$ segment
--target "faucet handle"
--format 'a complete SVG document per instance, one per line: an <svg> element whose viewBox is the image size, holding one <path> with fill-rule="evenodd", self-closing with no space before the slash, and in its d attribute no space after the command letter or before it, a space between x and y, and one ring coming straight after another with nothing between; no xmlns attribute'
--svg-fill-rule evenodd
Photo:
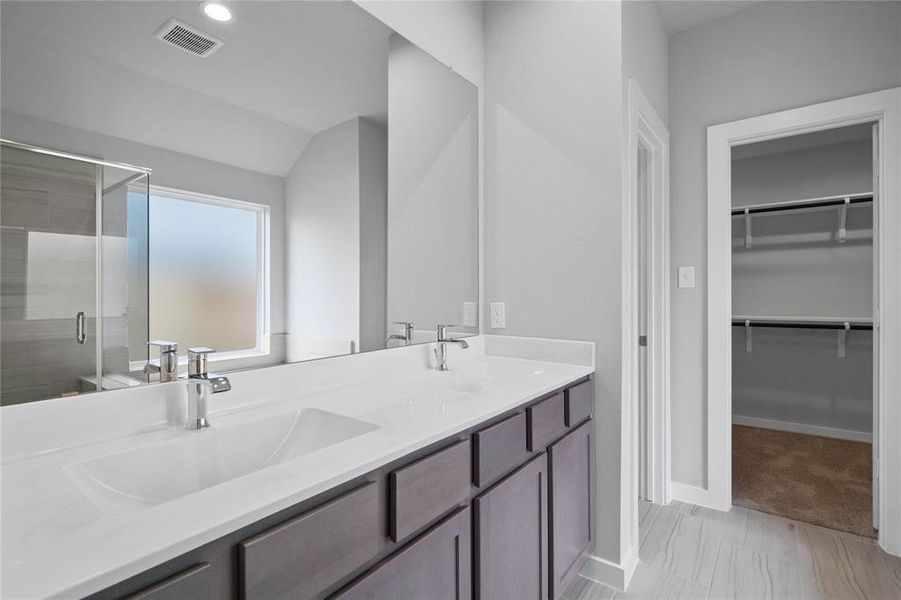
<svg viewBox="0 0 901 600"><path fill-rule="evenodd" d="M437 340L442 341L446 339L447 335L447 329L451 328L456 326L452 324L438 324L437 327Z"/></svg>
<svg viewBox="0 0 901 600"><path fill-rule="evenodd" d="M167 352L177 352L178 348L178 342L160 340L147 341L147 346L158 347L161 354Z"/></svg>
<svg viewBox="0 0 901 600"><path fill-rule="evenodd" d="M208 355L216 351L208 347L194 347L188 349L188 377L208 374Z"/></svg>
<svg viewBox="0 0 901 600"><path fill-rule="evenodd" d="M394 324L402 326L405 340L410 341L412 340L414 326L413 322L401 321L395 321Z"/></svg>

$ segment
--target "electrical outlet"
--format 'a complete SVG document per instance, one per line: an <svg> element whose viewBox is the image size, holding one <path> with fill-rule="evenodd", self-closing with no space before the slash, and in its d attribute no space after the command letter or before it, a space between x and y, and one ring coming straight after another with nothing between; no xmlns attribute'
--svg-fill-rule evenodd
<svg viewBox="0 0 901 600"><path fill-rule="evenodd" d="M461 324L466 327L478 327L478 303L474 302L463 302L463 316Z"/></svg>
<svg viewBox="0 0 901 600"><path fill-rule="evenodd" d="M695 271L694 266L680 266L678 269L678 288L695 288Z"/></svg>
<svg viewBox="0 0 901 600"><path fill-rule="evenodd" d="M490 305L490 325L492 329L505 329L505 304L502 302L492 302Z"/></svg>

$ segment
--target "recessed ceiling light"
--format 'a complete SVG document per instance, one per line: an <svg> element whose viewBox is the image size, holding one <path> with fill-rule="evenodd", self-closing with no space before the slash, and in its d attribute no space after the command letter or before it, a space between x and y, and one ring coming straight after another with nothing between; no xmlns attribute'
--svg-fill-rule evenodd
<svg viewBox="0 0 901 600"><path fill-rule="evenodd" d="M219 22L230 22L233 18L233 14L230 8L225 3L216 1L208 1L201 4L201 12L209 18Z"/></svg>

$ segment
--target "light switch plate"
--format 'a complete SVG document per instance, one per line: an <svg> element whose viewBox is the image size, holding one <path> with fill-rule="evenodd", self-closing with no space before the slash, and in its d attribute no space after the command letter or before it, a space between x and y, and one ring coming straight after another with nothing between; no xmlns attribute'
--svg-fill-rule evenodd
<svg viewBox="0 0 901 600"><path fill-rule="evenodd" d="M501 302L492 302L490 305L490 327L493 329L501 329L505 328L505 303Z"/></svg>
<svg viewBox="0 0 901 600"><path fill-rule="evenodd" d="M474 302L463 302L463 311L462 326L469 327L478 327L478 303Z"/></svg>
<svg viewBox="0 0 901 600"><path fill-rule="evenodd" d="M695 270L694 266L678 266L678 288L695 288Z"/></svg>

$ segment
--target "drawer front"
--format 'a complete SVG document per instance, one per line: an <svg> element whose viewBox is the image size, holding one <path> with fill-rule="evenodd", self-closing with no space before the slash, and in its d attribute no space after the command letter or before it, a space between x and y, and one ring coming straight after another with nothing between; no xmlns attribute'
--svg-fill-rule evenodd
<svg viewBox="0 0 901 600"><path fill-rule="evenodd" d="M289 597L297 599L311 598L376 556L383 544L382 526L384 515L380 514L377 483L369 483L310 511L238 544L239 586L243 598L276 598Z"/></svg>
<svg viewBox="0 0 901 600"><path fill-rule="evenodd" d="M200 599L211 599L211 584L212 570L209 563L201 563L127 597L131 600L180 600L185 598Z"/></svg>
<svg viewBox="0 0 901 600"><path fill-rule="evenodd" d="M473 434L473 463L474 467L473 480L476 486L483 487L488 485L498 478L524 462L528 456L527 441L527 419L525 413L519 413Z"/></svg>
<svg viewBox="0 0 901 600"><path fill-rule="evenodd" d="M534 452L540 450L546 445L564 433L566 428L565 421L564 394L561 392L532 406L527 409L528 429L528 450Z"/></svg>
<svg viewBox="0 0 901 600"><path fill-rule="evenodd" d="M470 509L466 507L459 509L424 534L402 548L334 596L343 600L380 600L441 598L465 600L471 597L471 544Z"/></svg>
<svg viewBox="0 0 901 600"><path fill-rule="evenodd" d="M398 542L421 527L468 499L471 488L471 453L469 440L464 440L390 473L389 479L391 498L390 533L393 541Z"/></svg>
<svg viewBox="0 0 901 600"><path fill-rule="evenodd" d="M592 415L593 407L593 388L592 381L589 380L567 389L565 393L565 423L567 427L572 427L580 423Z"/></svg>

